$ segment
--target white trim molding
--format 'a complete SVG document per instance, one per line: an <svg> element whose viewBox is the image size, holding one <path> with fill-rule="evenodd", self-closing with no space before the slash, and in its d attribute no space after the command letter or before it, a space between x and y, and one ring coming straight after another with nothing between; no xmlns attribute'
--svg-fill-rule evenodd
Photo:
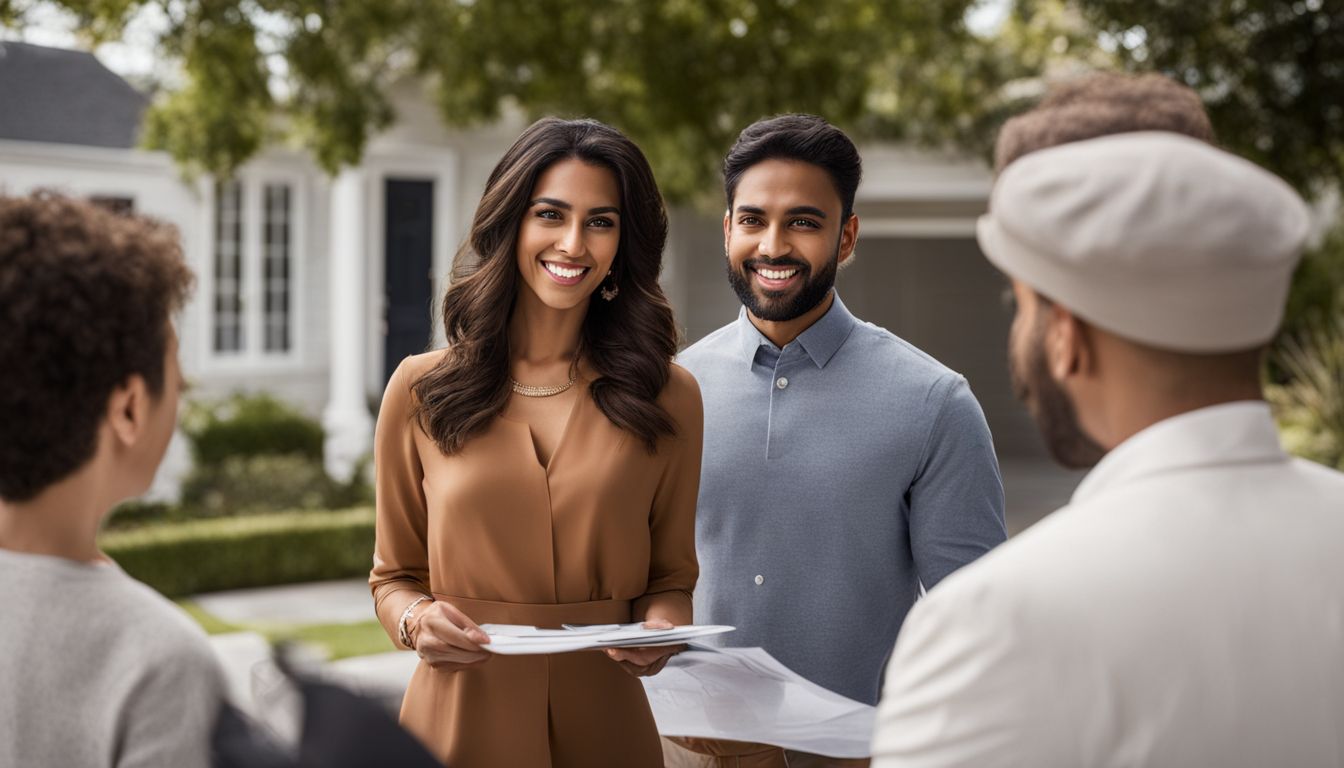
<svg viewBox="0 0 1344 768"><path fill-rule="evenodd" d="M197 341L201 348L202 374L265 374L297 370L304 364L306 337L304 321L307 297L306 265L308 250L307 234L310 212L310 174L301 166L270 161L251 165L239 171L236 177L242 192L241 290L242 348L236 352L220 352L215 347L216 215L216 182L210 177L200 181L201 211L201 261L198 265L200 320ZM265 188L274 185L289 187L288 233L289 237L288 315L289 343L287 350L265 350L265 206Z"/></svg>
<svg viewBox="0 0 1344 768"><path fill-rule="evenodd" d="M364 247L367 219L366 171L360 168L344 169L330 186L329 251L329 343L328 400L321 419L325 433L324 462L328 475L338 480L349 480L361 459L372 447L373 425L363 387L365 357L361 342L368 324L360 294L365 278L366 262L361 251Z"/></svg>
<svg viewBox="0 0 1344 768"><path fill-rule="evenodd" d="M879 238L896 237L925 238L966 238L975 236L977 219L968 217L868 218L861 217L859 239L861 245L865 237Z"/></svg>

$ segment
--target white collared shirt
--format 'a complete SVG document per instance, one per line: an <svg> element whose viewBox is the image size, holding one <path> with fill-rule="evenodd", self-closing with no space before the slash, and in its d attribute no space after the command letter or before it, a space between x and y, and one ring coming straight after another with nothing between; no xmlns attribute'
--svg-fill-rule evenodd
<svg viewBox="0 0 1344 768"><path fill-rule="evenodd" d="M874 766L1344 766L1344 474L1284 455L1266 404L1239 401L1169 418L1135 435L1110 452L1084 480L1068 506L938 585L909 615L888 668L874 743Z"/></svg>

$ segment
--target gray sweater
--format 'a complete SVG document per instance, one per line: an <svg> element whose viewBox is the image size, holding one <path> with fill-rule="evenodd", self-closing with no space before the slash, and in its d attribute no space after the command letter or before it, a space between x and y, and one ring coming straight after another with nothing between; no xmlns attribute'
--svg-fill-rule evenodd
<svg viewBox="0 0 1344 768"><path fill-rule="evenodd" d="M175 606L113 565L85 563L0 549L0 766L118 766L170 766L180 768L210 765L209 741L223 693L222 675L201 630Z"/></svg>

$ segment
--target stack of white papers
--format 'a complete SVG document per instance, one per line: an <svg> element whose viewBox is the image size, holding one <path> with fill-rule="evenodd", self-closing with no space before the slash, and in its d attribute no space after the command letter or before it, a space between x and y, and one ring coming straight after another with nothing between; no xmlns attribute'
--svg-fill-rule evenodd
<svg viewBox="0 0 1344 768"><path fill-rule="evenodd" d="M660 674L642 678L661 735L711 738L770 744L805 752L843 758L868 758L877 708L837 694L797 675L760 648L711 648L699 645L672 658Z"/></svg>
<svg viewBox="0 0 1344 768"><path fill-rule="evenodd" d="M718 625L688 625L665 629L646 629L639 623L626 624L565 626L561 629L541 629L531 626L499 624L482 624L481 628L490 638L490 642L482 646L485 650L504 655L548 654L616 647L636 647L680 644L693 639L730 632L735 627Z"/></svg>

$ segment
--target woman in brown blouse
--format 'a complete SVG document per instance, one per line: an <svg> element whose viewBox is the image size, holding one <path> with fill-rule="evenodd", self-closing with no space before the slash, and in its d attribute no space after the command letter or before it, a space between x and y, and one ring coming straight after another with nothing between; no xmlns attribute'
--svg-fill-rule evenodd
<svg viewBox="0 0 1344 768"><path fill-rule="evenodd" d="M379 618L398 646L413 648L422 656L405 696L400 720L447 764L472 766L661 766L660 743L638 675L659 672L672 650L660 647L538 656L494 656L485 651L481 622L543 626L644 621L656 626L691 623L691 595L698 573L694 544L694 513L700 470L702 415L698 386L687 372L671 363L677 341L672 312L657 282L667 225L663 204L645 157L629 139L599 122L545 119L529 127L493 169L443 306L447 348L406 359L388 382L376 434L377 542L370 580Z"/></svg>

